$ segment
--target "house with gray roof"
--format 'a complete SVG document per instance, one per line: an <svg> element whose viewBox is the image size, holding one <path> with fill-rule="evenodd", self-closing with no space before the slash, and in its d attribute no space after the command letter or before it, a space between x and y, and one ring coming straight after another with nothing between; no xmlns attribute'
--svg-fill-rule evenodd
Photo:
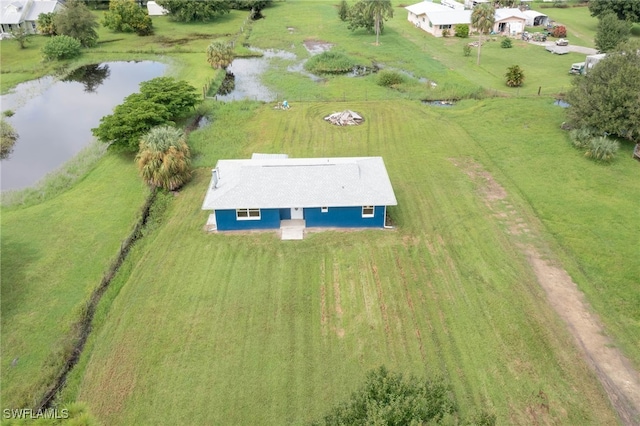
<svg viewBox="0 0 640 426"><path fill-rule="evenodd" d="M50 13L59 11L63 6L63 2L56 0L0 0L0 33L5 34L9 34L13 31L23 27L28 33L34 34L37 33L37 20L41 13Z"/></svg>
<svg viewBox="0 0 640 426"><path fill-rule="evenodd" d="M226 231L231 230L277 229L293 221L304 227L380 228L386 227L386 207L398 204L382 157L288 158L282 155L271 155L259 154L250 159L237 159L219 160L212 172L212 178L202 205L202 210L211 211L207 225L208 230Z"/></svg>

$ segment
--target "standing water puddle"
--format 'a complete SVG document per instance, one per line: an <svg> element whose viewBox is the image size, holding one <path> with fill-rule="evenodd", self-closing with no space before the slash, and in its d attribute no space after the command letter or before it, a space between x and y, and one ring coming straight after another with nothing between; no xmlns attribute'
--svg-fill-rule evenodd
<svg viewBox="0 0 640 426"><path fill-rule="evenodd" d="M222 101L232 101L245 99L269 102L276 100L276 95L272 92L260 82L260 76L268 69L270 60L276 58L292 60L296 58L295 53L277 50L259 50L263 53L263 57L241 58L234 59L227 71L235 76L235 88L227 94L223 95L217 95L216 98Z"/></svg>
<svg viewBox="0 0 640 426"><path fill-rule="evenodd" d="M115 62L86 66L74 71L64 81L57 81L52 77L46 77L18 85L11 93L0 97L3 112L11 109L15 114L6 119L14 128L19 136L12 152L7 159L1 160L1 190L14 190L32 186L50 172L57 169L77 154L94 140L91 129L98 126L101 118L112 113L114 107L121 103L126 96L139 90L140 83L165 74L166 64L143 60L142 62Z"/></svg>

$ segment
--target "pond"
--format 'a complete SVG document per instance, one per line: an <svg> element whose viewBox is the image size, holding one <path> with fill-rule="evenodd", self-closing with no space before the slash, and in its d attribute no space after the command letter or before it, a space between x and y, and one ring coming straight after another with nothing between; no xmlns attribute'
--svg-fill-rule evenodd
<svg viewBox="0 0 640 426"><path fill-rule="evenodd" d="M49 173L59 168L94 140L91 129L98 126L101 118L112 113L113 109L128 95L138 91L139 83L164 75L166 64L150 61L135 62L112 62L90 65L77 69L62 81L47 77L18 85L10 94L0 96L2 111L12 110L15 114L6 119L20 135L12 152L7 159L0 161L2 191L22 189L33 185Z"/></svg>
<svg viewBox="0 0 640 426"><path fill-rule="evenodd" d="M223 101L232 101L245 99L269 102L276 100L277 95L261 84L260 79L261 75L268 69L270 60L276 58L292 60L296 58L295 54L289 52L277 50L258 50L264 55L260 57L238 58L233 60L232 64L228 67L227 72L233 74L235 78L235 88L225 95L217 95L216 99Z"/></svg>

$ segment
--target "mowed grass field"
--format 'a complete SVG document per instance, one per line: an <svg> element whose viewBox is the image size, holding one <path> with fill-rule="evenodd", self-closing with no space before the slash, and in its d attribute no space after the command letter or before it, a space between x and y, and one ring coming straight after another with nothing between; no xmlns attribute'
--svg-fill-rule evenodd
<svg viewBox="0 0 640 426"><path fill-rule="evenodd" d="M52 379L57 375L72 347L75 335L71 330L92 291L99 283L110 262L116 256L121 243L132 230L148 191L138 179L130 156L108 155L87 176L68 191L46 202L27 207L3 208L1 224L1 325L2 383L1 396L3 407L15 407L26 408L34 406L52 383Z"/></svg>
<svg viewBox="0 0 640 426"><path fill-rule="evenodd" d="M631 146L624 146L615 164L606 167L583 159L559 129L564 113L549 99L500 99L462 102L452 109L433 110L414 101L428 95L473 94L482 86L497 94L533 95L541 83L543 95L569 87L568 64L582 60L519 46L503 50L493 41L483 47L482 66L461 55L462 39L436 39L414 31L400 6L377 47L371 34L348 31L331 2L287 1L265 10L266 17L237 39L264 48L285 48L305 57L304 40L327 40L346 53L436 80L439 88L432 91L413 82L395 91L376 87L373 76L360 79L332 78L318 84L286 70L289 63L279 63L264 81L288 99L374 99L378 102L295 103L287 113L251 103L214 107L213 125L190 136L197 174L193 182L171 200L164 224L144 238L125 265L96 315L96 328L64 394L63 401L85 400L104 424L299 423L316 418L358 386L367 371L382 364L395 370L421 375L443 373L452 382L464 415L483 407L496 413L501 424L611 424L616 422L599 386L572 346L572 340L550 309L517 243L532 243L569 271L624 351L640 366L637 241L637 165L629 160ZM56 370L73 321L135 220L146 193L135 172L132 161L108 154L88 176L64 194L34 207L2 210L2 407L32 404ZM199 210L212 167L219 158L247 157L254 152L286 152L293 156L384 155L400 204L390 210L397 230L315 234L301 242L283 243L271 234L205 235L201 230L208 214ZM157 35L147 39L100 30L102 44L73 64L110 60L159 58L174 63L171 73L198 87L216 74L206 63L204 51L211 38L233 39L246 14L235 12L211 24L183 25L155 17ZM531 236L511 237L505 224L488 210L478 188L453 161L481 165L509 192L509 200L529 223ZM31 49L21 52L2 40L3 92L9 83L48 72ZM327 127L323 115L349 107L367 118L364 126L346 129ZM525 65L529 79L521 91L504 88L501 76L507 57Z"/></svg>
<svg viewBox="0 0 640 426"><path fill-rule="evenodd" d="M464 416L484 407L497 414L499 424L612 424L617 423L599 384L581 359L568 332L549 306L518 244L527 241L554 255L545 241L547 233L512 179L517 176L509 167L492 162L483 144L456 123L465 113L432 109L410 101L349 103L367 119L361 127L339 128L328 125L321 117L347 105L322 103L297 104L289 111L244 107L245 120L232 132L245 143L226 143L223 120L191 135L199 159L219 157L218 153L243 158L254 152L285 152L292 156L383 155L400 205L389 210L398 229L351 232L332 231L308 235L303 241L283 242L273 233L235 234L204 234L203 227L208 213L199 209L210 178L210 168L204 166L172 202L163 225L138 245L123 284L83 360L84 374L73 381L78 400L85 403L104 424L300 424L316 419L355 390L368 370L384 364L393 370L420 375L444 374L452 384ZM532 231L530 236L513 237L488 209L477 185L453 161L481 163L510 191L508 200L526 219ZM559 129L553 127L540 130L557 144L558 154L569 161L584 161L569 147ZM537 108L540 120L554 121L554 111L535 101L514 101L503 106L512 110ZM468 119L492 120L491 104L467 110ZM538 152L527 134L521 147L524 156ZM512 132L520 123L507 123L497 134ZM238 106L227 106L217 112L223 116ZM549 179L533 172L530 179ZM561 179L562 173L556 170L552 179ZM510 142L498 141L506 151Z"/></svg>

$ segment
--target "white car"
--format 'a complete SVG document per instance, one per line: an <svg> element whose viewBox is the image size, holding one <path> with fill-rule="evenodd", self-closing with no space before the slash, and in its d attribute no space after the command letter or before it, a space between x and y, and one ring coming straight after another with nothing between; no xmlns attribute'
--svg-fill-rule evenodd
<svg viewBox="0 0 640 426"><path fill-rule="evenodd" d="M562 38L557 40L556 40L555 44L558 46L567 46L569 44L568 40Z"/></svg>

